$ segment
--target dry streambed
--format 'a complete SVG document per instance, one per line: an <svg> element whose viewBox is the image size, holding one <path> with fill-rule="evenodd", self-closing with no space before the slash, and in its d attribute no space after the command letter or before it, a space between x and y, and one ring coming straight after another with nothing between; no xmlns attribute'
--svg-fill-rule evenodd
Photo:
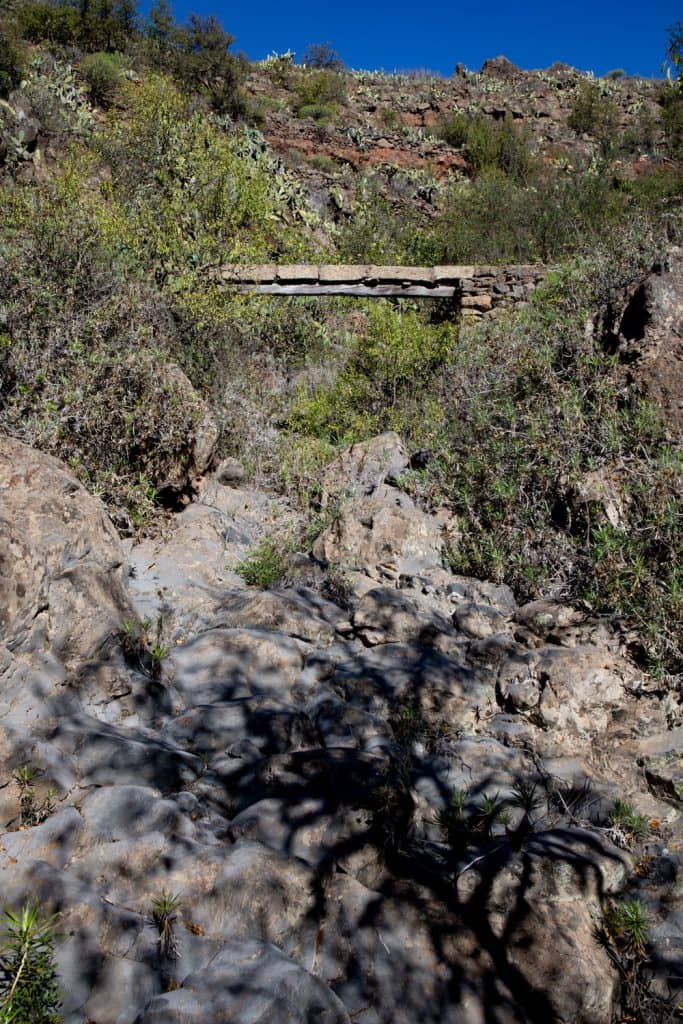
<svg viewBox="0 0 683 1024"><path fill-rule="evenodd" d="M58 961L65 1021L95 1024L338 1022L562 1022L608 1024L629 999L650 999L651 1014L681 981L681 739L676 702L624 659L618 636L603 623L552 601L518 607L508 588L453 575L443 567L448 517L427 515L396 485L408 457L396 436L388 435L346 452L326 483L344 493L338 514L309 554L299 556L291 585L264 592L247 586L234 569L254 544L289 514L283 499L205 479L198 500L177 517L169 537L124 549L101 506L60 463L6 438L0 439L0 817L0 898L15 907L31 896L59 916ZM636 898L646 914L647 945L635 952L618 914ZM325 596L328 565L345 574L344 607ZM640 816L638 828L613 813L619 799ZM15 769L34 771L28 803ZM177 895L161 914L158 900Z"/></svg>

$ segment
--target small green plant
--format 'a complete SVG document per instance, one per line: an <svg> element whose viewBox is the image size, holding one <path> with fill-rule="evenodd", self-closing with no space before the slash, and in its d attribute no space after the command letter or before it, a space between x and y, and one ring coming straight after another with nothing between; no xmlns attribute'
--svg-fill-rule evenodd
<svg viewBox="0 0 683 1024"><path fill-rule="evenodd" d="M512 794L509 800L510 805L521 810L529 821L542 803L542 797L538 792L537 785L524 780L518 780L513 787Z"/></svg>
<svg viewBox="0 0 683 1024"><path fill-rule="evenodd" d="M55 791L49 788L42 802L37 801L33 783L40 773L36 767L28 763L18 767L14 770L13 777L20 790L20 807L19 824L21 828L32 827L42 823L53 813L55 806Z"/></svg>
<svg viewBox="0 0 683 1024"><path fill-rule="evenodd" d="M638 840L644 838L649 832L649 825L648 820L644 815L637 813L629 803L618 799L608 816L609 825L614 829L624 832L630 840Z"/></svg>
<svg viewBox="0 0 683 1024"><path fill-rule="evenodd" d="M159 934L159 948L161 956L166 959L178 959L179 953L175 928L177 920L177 911L180 904L180 893L175 894L163 889L159 896L152 899L152 917Z"/></svg>
<svg viewBox="0 0 683 1024"><path fill-rule="evenodd" d="M152 660L151 672L153 679L159 679L162 671L162 662L168 657L169 649L167 646L160 644L154 644L148 649Z"/></svg>
<svg viewBox="0 0 683 1024"><path fill-rule="evenodd" d="M508 815L505 809L506 801L497 793L493 796L485 795L473 816L473 825L475 829L485 834L488 839L492 837L494 828L498 824L506 824L508 820Z"/></svg>
<svg viewBox="0 0 683 1024"><path fill-rule="evenodd" d="M6 910L1 922L5 940L0 948L0 1024L59 1024L62 1019L59 1011L61 1000L54 961L55 925L56 917L41 917L36 903L26 903L18 913Z"/></svg>
<svg viewBox="0 0 683 1024"><path fill-rule="evenodd" d="M463 789L455 789L452 793L448 804L436 813L435 822L442 830L447 841L454 847L464 847L467 841L467 837L471 830L471 823L466 814L465 808L470 791Z"/></svg>
<svg viewBox="0 0 683 1024"><path fill-rule="evenodd" d="M609 906L605 915L607 926L621 950L631 956L639 959L644 956L647 940L647 932L648 922L646 914L640 902L635 900Z"/></svg>
<svg viewBox="0 0 683 1024"><path fill-rule="evenodd" d="M282 550L282 545L277 544L273 539L268 538L264 540L243 560L239 563L235 570L248 585L255 586L265 590L273 586L283 578L287 570L287 561Z"/></svg>
<svg viewBox="0 0 683 1024"><path fill-rule="evenodd" d="M124 621L119 638L124 657L129 664L153 679L157 680L161 677L163 661L167 658L170 652L169 647L161 643L161 636L163 623L160 615L156 628L156 639L153 643L149 634L151 623L147 618L138 623L130 620Z"/></svg>

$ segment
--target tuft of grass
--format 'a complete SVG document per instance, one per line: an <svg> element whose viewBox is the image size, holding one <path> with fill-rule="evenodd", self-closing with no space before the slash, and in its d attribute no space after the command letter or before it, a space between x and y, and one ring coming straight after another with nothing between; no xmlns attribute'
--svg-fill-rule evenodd
<svg viewBox="0 0 683 1024"><path fill-rule="evenodd" d="M631 900L609 907L606 912L606 922L610 932L624 952L639 959L644 956L647 940L647 933L648 921L647 916L640 902L636 900Z"/></svg>
<svg viewBox="0 0 683 1024"><path fill-rule="evenodd" d="M257 587L261 589L268 589L283 579L287 570L287 560L282 549L282 545L272 539L267 538L254 548L248 556L239 563L235 570L248 585Z"/></svg>
<svg viewBox="0 0 683 1024"><path fill-rule="evenodd" d="M152 917L159 934L159 946L160 954L166 959L178 959L179 953L175 928L177 921L177 911L180 905L180 893L173 893L163 889L160 894L152 899Z"/></svg>
<svg viewBox="0 0 683 1024"><path fill-rule="evenodd" d="M624 832L633 840L640 840L649 834L649 820L643 815L636 812L632 805L622 800L617 800L608 816L608 821L612 827Z"/></svg>

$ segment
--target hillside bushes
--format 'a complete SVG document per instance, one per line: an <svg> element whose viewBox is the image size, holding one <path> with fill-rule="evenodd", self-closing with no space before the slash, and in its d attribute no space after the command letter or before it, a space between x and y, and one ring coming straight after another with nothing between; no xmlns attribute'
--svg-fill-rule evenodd
<svg viewBox="0 0 683 1024"><path fill-rule="evenodd" d="M187 444L202 409L196 397L168 366L175 362L206 395L225 378L226 367L234 365L232 346L241 343L231 299L220 293L207 270L230 260L262 260L291 243L293 257L301 251L302 242L283 182L276 179L261 151L241 129L227 134L210 114L188 112L186 101L168 80L151 76L140 86L122 85L118 109L111 112L101 134L63 154L48 178L38 183L6 180L0 184L0 313L0 425L32 444L68 460L84 481L104 497L121 523L121 507L135 526L153 509L154 492L182 475L192 455Z"/></svg>
<svg viewBox="0 0 683 1024"><path fill-rule="evenodd" d="M0 98L8 96L11 90L15 88L21 80L22 64L19 52L8 36L0 32Z"/></svg>
<svg viewBox="0 0 683 1024"><path fill-rule="evenodd" d="M411 447L431 452L426 469L410 475L405 484L430 505L447 505L459 518L462 541L452 552L452 567L463 574L508 582L522 599L548 595L585 601L594 611L620 614L645 640L645 658L651 670L673 670L681 666L680 636L683 625L679 496L683 481L683 459L667 438L655 410L628 387L616 362L605 354L597 337L586 335L586 320L638 274L646 253L647 225L620 234L616 249L601 248L558 271L540 288L529 310L482 326L462 327L456 345L448 329L431 324L415 311L376 307L333 381L321 384L300 397L289 423L301 440L309 435L312 444L357 442L390 427L402 433ZM602 493L610 494L621 518L606 514Z"/></svg>
<svg viewBox="0 0 683 1024"><path fill-rule="evenodd" d="M321 385L311 393L301 393L289 420L291 427L332 443L353 443L389 429L414 436L429 419L438 400L438 380L456 337L454 324L429 325L421 314L413 308L374 304L367 309L364 329L351 344L346 361L331 385Z"/></svg>

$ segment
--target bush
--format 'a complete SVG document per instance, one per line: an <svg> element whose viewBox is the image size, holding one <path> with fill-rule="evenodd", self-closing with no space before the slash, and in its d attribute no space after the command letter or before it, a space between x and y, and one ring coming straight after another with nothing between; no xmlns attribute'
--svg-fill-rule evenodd
<svg viewBox="0 0 683 1024"><path fill-rule="evenodd" d="M455 148L461 148L467 141L471 122L467 115L461 111L457 111L453 113L443 122L438 130L438 135L451 146Z"/></svg>
<svg viewBox="0 0 683 1024"><path fill-rule="evenodd" d="M193 13L187 26L174 30L171 35L169 44L162 53L162 65L169 55L171 66L178 81L190 90L206 94L218 113L239 116L244 112L244 100L240 87L245 76L246 68L245 62L228 51L236 39L224 30L216 18L212 17L203 18Z"/></svg>
<svg viewBox="0 0 683 1024"><path fill-rule="evenodd" d="M337 52L333 49L329 43L314 43L308 45L303 56L302 63L307 67L322 70L340 71L344 69L345 65Z"/></svg>
<svg viewBox="0 0 683 1024"><path fill-rule="evenodd" d="M77 8L61 4L36 2L23 4L19 7L18 14L19 27L23 37L35 43L44 42L65 46L72 45L78 41L79 35L79 25Z"/></svg>
<svg viewBox="0 0 683 1024"><path fill-rule="evenodd" d="M668 153L673 158L677 160L683 158L683 87L680 80L674 84L663 86L661 96L662 118Z"/></svg>
<svg viewBox="0 0 683 1024"><path fill-rule="evenodd" d="M325 70L318 71L308 71L303 74L296 86L296 96L294 102L294 112L300 116L307 116L302 113L304 109L319 108L326 108L334 110L336 104L344 102L346 95L345 84L343 76L335 71Z"/></svg>
<svg viewBox="0 0 683 1024"><path fill-rule="evenodd" d="M103 108L109 107L115 98L119 85L123 81L126 65L126 61L121 55L102 52L96 52L85 57L81 63L81 72L90 92L91 100Z"/></svg>
<svg viewBox="0 0 683 1024"><path fill-rule="evenodd" d="M0 32L0 97L5 97L20 84L22 75L22 62L18 50L7 36Z"/></svg>
<svg viewBox="0 0 683 1024"><path fill-rule="evenodd" d="M257 546L237 567L235 571L244 579L247 584L263 589L268 589L280 581L284 576L287 570L287 562L282 552L282 545L273 539L266 539Z"/></svg>
<svg viewBox="0 0 683 1024"><path fill-rule="evenodd" d="M309 118L321 122L330 120L335 117L337 112L336 107L330 105L320 104L312 104L301 106L297 112L297 116L301 118Z"/></svg>
<svg viewBox="0 0 683 1024"><path fill-rule="evenodd" d="M618 118L618 112L614 103L607 98L603 97L599 84L595 82L582 82L575 93L571 112L568 118L568 126L578 134L587 134L592 136L600 145L602 152L607 154L614 143Z"/></svg>
<svg viewBox="0 0 683 1024"><path fill-rule="evenodd" d="M421 314L410 308L398 308L383 304L372 304L367 313L366 329L353 340L346 362L331 385L322 385L307 394L301 394L293 410L290 422L294 428L335 444L356 442L389 429L411 435L421 431L417 424L425 425L433 405L438 402L437 381L455 338L453 324L429 325Z"/></svg>

